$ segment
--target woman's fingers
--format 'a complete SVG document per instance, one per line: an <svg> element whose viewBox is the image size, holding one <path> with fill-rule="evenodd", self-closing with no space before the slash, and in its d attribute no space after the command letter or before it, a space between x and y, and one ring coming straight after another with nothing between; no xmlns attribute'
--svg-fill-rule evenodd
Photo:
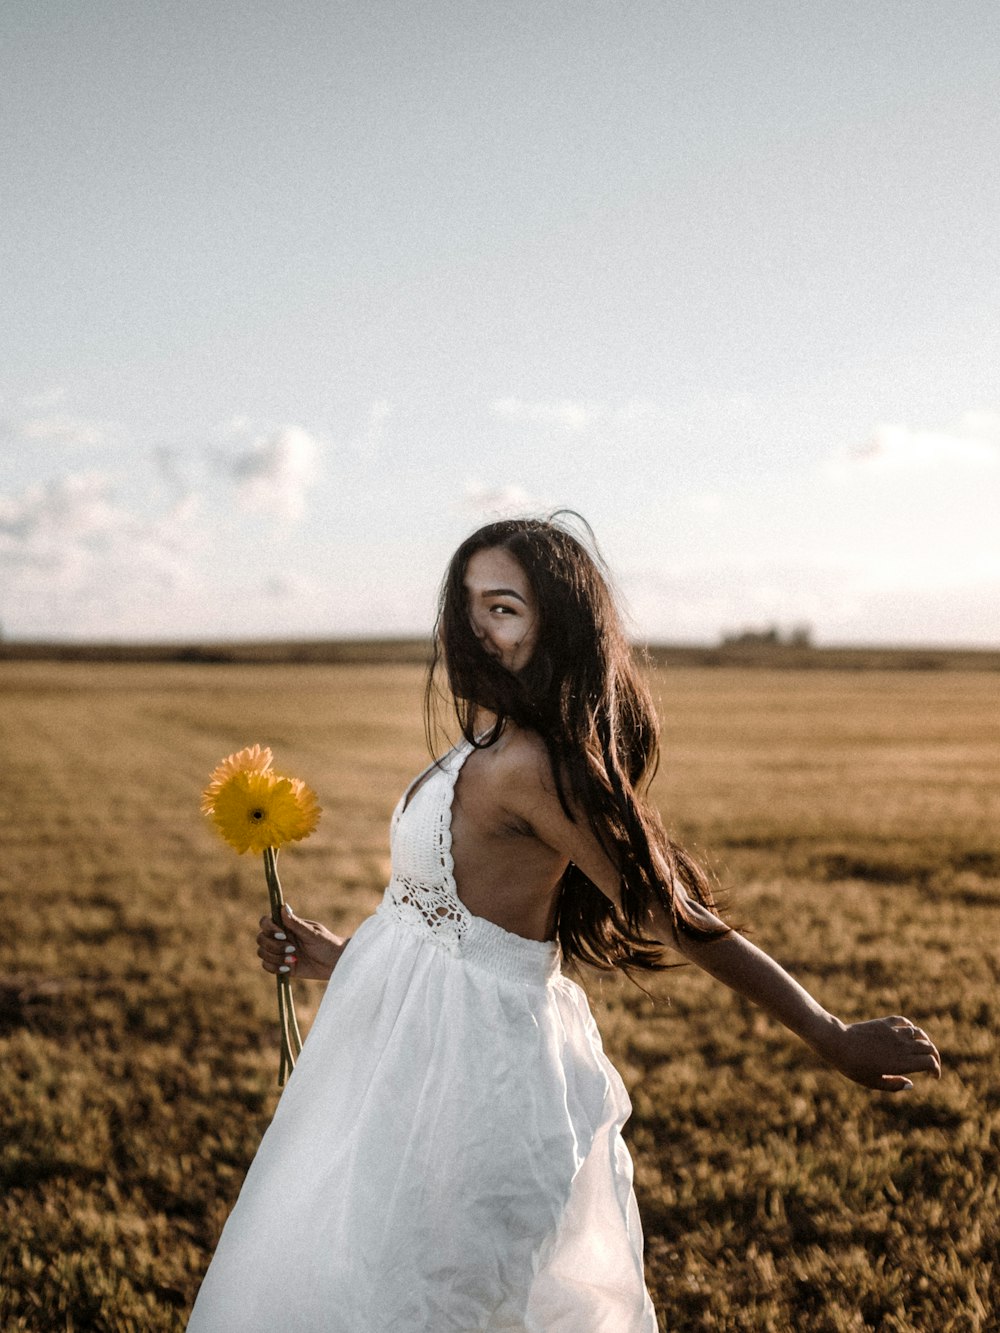
<svg viewBox="0 0 1000 1333"><path fill-rule="evenodd" d="M260 930L257 936L257 953L265 970L277 974L287 974L293 970L297 962L297 944L290 938L288 930L283 930L268 917L260 917Z"/></svg>
<svg viewBox="0 0 1000 1333"><path fill-rule="evenodd" d="M906 1091L913 1088L912 1081L904 1076L898 1075L884 1075L875 1086L877 1090L893 1093Z"/></svg>
<svg viewBox="0 0 1000 1333"><path fill-rule="evenodd" d="M257 942L258 948L258 957L281 961L285 960L290 956L296 956L299 952L298 946L293 942L276 942L258 936Z"/></svg>
<svg viewBox="0 0 1000 1333"><path fill-rule="evenodd" d="M287 974L293 971L297 964L298 960L296 953L277 955L258 948L258 957L261 958L263 969L273 974Z"/></svg>
<svg viewBox="0 0 1000 1333"><path fill-rule="evenodd" d="M913 1063L909 1066L912 1070L933 1072L936 1078L941 1078L941 1062L938 1050L925 1031L911 1024L907 1029L897 1029L905 1044L905 1048L916 1057Z"/></svg>
<svg viewBox="0 0 1000 1333"><path fill-rule="evenodd" d="M887 1021L899 1040L902 1049L918 1058L907 1068L915 1071L922 1070L933 1071L936 1077L941 1077L941 1062L939 1052L925 1031L902 1016L894 1016Z"/></svg>
<svg viewBox="0 0 1000 1333"><path fill-rule="evenodd" d="M940 1059L936 1050L931 1044L927 1043L929 1049L923 1050L913 1058L907 1059L905 1063L905 1072L881 1075L869 1085L881 1091L894 1093L909 1090L913 1085L912 1080L906 1074L928 1073L937 1078L941 1078L941 1068Z"/></svg>
<svg viewBox="0 0 1000 1333"><path fill-rule="evenodd" d="M258 952L262 956L272 956L276 957L290 951L294 952L294 943L289 951L288 947L291 942L287 940L278 940L261 932L257 937Z"/></svg>
<svg viewBox="0 0 1000 1333"><path fill-rule="evenodd" d="M259 924L261 928L260 934L266 934L278 939L279 941L286 938L286 926L275 924L269 915L260 917Z"/></svg>
<svg viewBox="0 0 1000 1333"><path fill-rule="evenodd" d="M930 1060L929 1068L932 1069L935 1077L940 1079L942 1075L941 1057L936 1047L928 1040L926 1044L928 1049L927 1053Z"/></svg>

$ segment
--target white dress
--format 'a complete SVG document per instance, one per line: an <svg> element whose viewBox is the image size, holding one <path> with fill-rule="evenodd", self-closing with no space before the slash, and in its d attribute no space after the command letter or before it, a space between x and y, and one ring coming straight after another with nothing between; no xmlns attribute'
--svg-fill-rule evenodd
<svg viewBox="0 0 1000 1333"><path fill-rule="evenodd" d="M514 935L468 911L457 896L451 852L451 806L456 778L471 747L464 742L414 782L392 815L392 879L378 911L361 925L337 965L299 1059L251 1167L192 1311L188 1333L644 1333L656 1333L656 1318L643 1279L642 1236L632 1184L632 1163L619 1131L632 1109L624 1086L605 1055L583 990L560 972L558 946Z"/></svg>

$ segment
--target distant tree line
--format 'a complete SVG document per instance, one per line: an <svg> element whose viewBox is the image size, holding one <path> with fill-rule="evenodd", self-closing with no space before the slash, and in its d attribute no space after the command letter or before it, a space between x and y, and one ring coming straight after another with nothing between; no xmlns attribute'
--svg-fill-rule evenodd
<svg viewBox="0 0 1000 1333"><path fill-rule="evenodd" d="M744 628L737 632L723 635L721 639L721 647L786 647L804 649L813 647L813 631L809 624L799 623L784 631L778 626L773 624L764 628Z"/></svg>

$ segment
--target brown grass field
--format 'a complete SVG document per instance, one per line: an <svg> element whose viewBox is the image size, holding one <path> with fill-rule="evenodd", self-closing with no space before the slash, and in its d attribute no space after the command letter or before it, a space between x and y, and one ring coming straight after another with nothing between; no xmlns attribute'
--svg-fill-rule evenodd
<svg viewBox="0 0 1000 1333"><path fill-rule="evenodd" d="M656 671L666 752L654 792L670 827L709 861L727 893L731 914L845 1020L904 1012L926 1027L941 1047L946 1074L900 1097L871 1094L837 1077L778 1027L691 967L655 979L651 997L616 979L585 977L608 1051L627 1082L636 1108L628 1129L646 1235L648 1280L665 1328L676 1330L997 1330L1000 1325L1000 1077L995 1045L1000 1009L1000 784L997 674L989 671L784 671L677 668ZM247 742L271 744L281 767L314 785L326 810L317 835L283 855L284 890L298 911L348 931L375 907L387 875L387 818L402 785L425 761L418 666L133 664L0 662L3 924L0 962L1 1138L0 1325L2 1330L180 1330L244 1172L276 1103L277 1038L273 984L258 968L253 940L266 900L261 866L219 842L198 812L198 795L216 761ZM308 1021L322 993L316 983L296 983L300 1013ZM275 1255L275 1281L294 1272L294 1255Z"/></svg>

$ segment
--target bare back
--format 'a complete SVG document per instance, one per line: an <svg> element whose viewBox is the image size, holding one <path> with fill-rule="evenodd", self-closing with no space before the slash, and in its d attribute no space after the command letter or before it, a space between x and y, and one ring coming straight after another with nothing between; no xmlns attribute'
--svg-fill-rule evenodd
<svg viewBox="0 0 1000 1333"><path fill-rule="evenodd" d="M539 839L528 820L512 811L509 797L513 787L538 780L539 768L548 762L539 739L510 727L495 745L469 754L458 777L452 809L452 851L458 895L470 912L525 938L544 940L554 937L557 905L557 886L569 860Z"/></svg>

